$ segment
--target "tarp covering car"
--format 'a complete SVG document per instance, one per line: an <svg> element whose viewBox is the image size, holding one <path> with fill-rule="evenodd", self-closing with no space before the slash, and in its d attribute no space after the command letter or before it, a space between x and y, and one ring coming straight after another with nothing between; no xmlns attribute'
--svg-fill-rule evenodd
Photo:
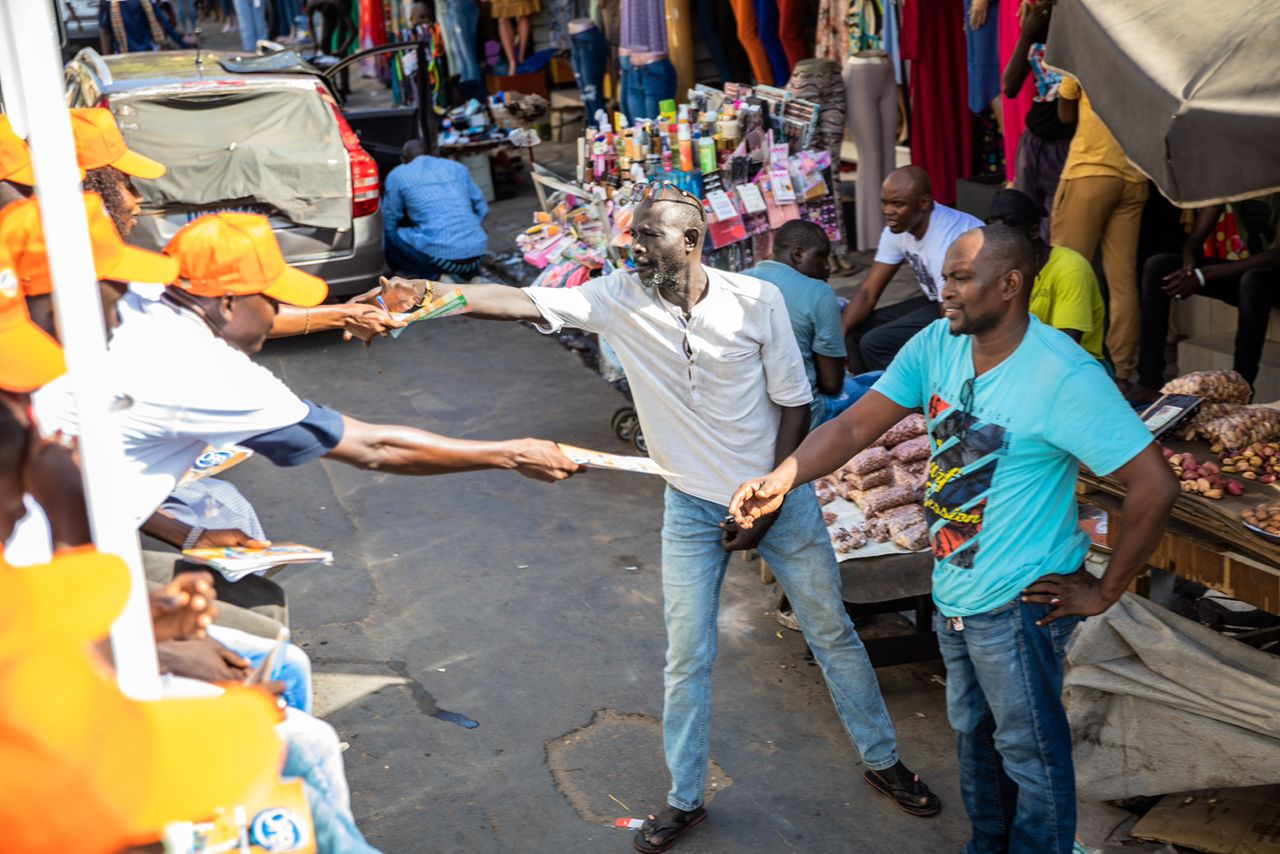
<svg viewBox="0 0 1280 854"><path fill-rule="evenodd" d="M292 222L322 228L350 228L352 216L349 163L331 106L314 91L302 88L246 88L235 91L132 97L112 104L129 146L167 165L167 174L158 180L135 182L149 209L167 210L177 206L223 205L230 207L267 204Z"/></svg>
<svg viewBox="0 0 1280 854"><path fill-rule="evenodd" d="M1280 4L1273 2L1231 2L1200 6L1177 0L1059 0L1054 8L1045 61L1078 77L1094 108L1136 165L1153 179L1163 194L1180 207L1198 207L1280 190L1280 147L1276 143L1280 119Z"/></svg>

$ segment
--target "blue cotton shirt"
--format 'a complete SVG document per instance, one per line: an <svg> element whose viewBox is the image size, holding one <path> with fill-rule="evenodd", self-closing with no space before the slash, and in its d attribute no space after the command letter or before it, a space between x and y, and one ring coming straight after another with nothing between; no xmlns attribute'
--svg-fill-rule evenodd
<svg viewBox="0 0 1280 854"><path fill-rule="evenodd" d="M744 272L748 275L770 282L782 293L793 331L803 359L806 374L814 395L818 394L816 368L814 354L844 359L847 353L842 331L840 308L835 293L827 283L805 275L782 262L767 260Z"/></svg>
<svg viewBox="0 0 1280 854"><path fill-rule="evenodd" d="M456 161L423 155L393 169L386 179L383 202L384 229L397 231L399 237L426 254L445 260L464 260L484 255L487 250L487 237L481 222L488 213L488 205L466 167Z"/></svg>
<svg viewBox="0 0 1280 854"><path fill-rule="evenodd" d="M874 388L901 406L924 411L933 445L924 505L934 550L933 596L940 612L947 617L981 614L1013 601L1028 584L1049 573L1072 573L1081 567L1090 539L1079 527L1074 487L1080 462L1102 477L1130 462L1153 438L1097 361L1064 334L1032 317L1024 339L1008 358L976 379L968 415L961 408L962 387L974 374L971 335L951 336L946 319L936 321L909 340Z"/></svg>

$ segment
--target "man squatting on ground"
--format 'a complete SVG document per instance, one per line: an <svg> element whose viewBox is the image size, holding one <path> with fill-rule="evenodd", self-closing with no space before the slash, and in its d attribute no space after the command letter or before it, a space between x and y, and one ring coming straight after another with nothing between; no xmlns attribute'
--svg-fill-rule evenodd
<svg viewBox="0 0 1280 854"><path fill-rule="evenodd" d="M766 281L704 267L700 262L706 223L701 203L667 183L641 186L631 232L636 272L621 271L572 289L515 288L499 285L460 286L477 318L531 321L550 333L566 325L606 335L624 365L653 459L677 476L667 485L662 539L664 606L668 637L663 724L666 759L673 780L666 806L638 830L633 844L642 852L663 851L707 815L703 803L708 761L712 666L716 653L716 626L719 594L731 551L755 548L766 558L787 596L827 681L840 719L868 767L866 781L911 815L928 816L940 811L940 800L899 760L895 733L871 664L841 601L839 569L812 489L797 490L769 520L748 532L726 523L729 498L740 481L785 459L801 443L810 417L811 390L780 292ZM427 283L392 280L383 292L394 312L421 298Z"/></svg>
<svg viewBox="0 0 1280 854"><path fill-rule="evenodd" d="M1118 600L1156 547L1179 489L1146 430L1099 362L1067 336L1029 315L1028 304L1034 273L1034 250L1023 232L998 224L970 231L954 242L945 259L942 294L943 316L909 341L871 391L838 418L819 428L767 476L746 481L733 496L731 513L743 529L773 517L814 479L836 469L912 411L924 412L933 446L925 503L936 561L933 582L938 637L947 671L948 716L957 736L962 791L973 834L964 854L1007 852L1071 854L1075 834L1076 806L1071 737L1061 696L1065 643L1081 618L1102 613ZM1079 528L1074 487L1081 461L1099 475L1113 475L1124 485L1124 530L1101 580L1082 568L1090 540Z"/></svg>

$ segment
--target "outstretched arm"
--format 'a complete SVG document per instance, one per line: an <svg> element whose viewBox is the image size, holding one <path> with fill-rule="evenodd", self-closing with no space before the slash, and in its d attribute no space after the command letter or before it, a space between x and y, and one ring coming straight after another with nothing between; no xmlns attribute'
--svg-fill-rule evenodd
<svg viewBox="0 0 1280 854"><path fill-rule="evenodd" d="M393 313L411 311L425 299L430 291L429 286L434 285L434 297L455 289L462 292L471 307L471 316L482 319L540 322L543 318L536 305L523 289L499 284L449 285L434 283L428 280L394 277L390 279L383 278L379 287L357 297L352 302L376 305L379 295Z"/></svg>
<svg viewBox="0 0 1280 854"><path fill-rule="evenodd" d="M796 450L764 478L746 483L739 487L730 504L730 512L741 527L750 528L756 520L779 509L788 492L798 486L835 470L870 445L886 431L911 412L873 389L837 418L818 428Z"/></svg>
<svg viewBox="0 0 1280 854"><path fill-rule="evenodd" d="M358 336L368 347L374 337L387 334L393 329L403 326L404 322L395 320L388 312L376 304L376 299L375 304L351 303L318 306L307 308L281 304L268 338L288 337L324 331L344 330L344 341Z"/></svg>
<svg viewBox="0 0 1280 854"><path fill-rule="evenodd" d="M488 469L514 469L524 476L548 482L562 480L584 469L568 459L554 442L530 438L499 441L476 441L451 438L407 426L371 424L343 415L343 438L325 457L360 468L406 475L432 475Z"/></svg>

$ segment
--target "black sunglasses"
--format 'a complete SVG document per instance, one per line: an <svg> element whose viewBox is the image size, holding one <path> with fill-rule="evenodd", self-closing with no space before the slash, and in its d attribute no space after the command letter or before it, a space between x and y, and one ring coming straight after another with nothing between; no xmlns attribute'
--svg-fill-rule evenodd
<svg viewBox="0 0 1280 854"><path fill-rule="evenodd" d="M706 211L701 201L697 196L669 181L659 181L655 182L634 184L625 199L634 205L646 200L650 202L667 201L695 206L704 220L706 219ZM663 195L668 188L677 192L684 198L674 199L664 199Z"/></svg>

